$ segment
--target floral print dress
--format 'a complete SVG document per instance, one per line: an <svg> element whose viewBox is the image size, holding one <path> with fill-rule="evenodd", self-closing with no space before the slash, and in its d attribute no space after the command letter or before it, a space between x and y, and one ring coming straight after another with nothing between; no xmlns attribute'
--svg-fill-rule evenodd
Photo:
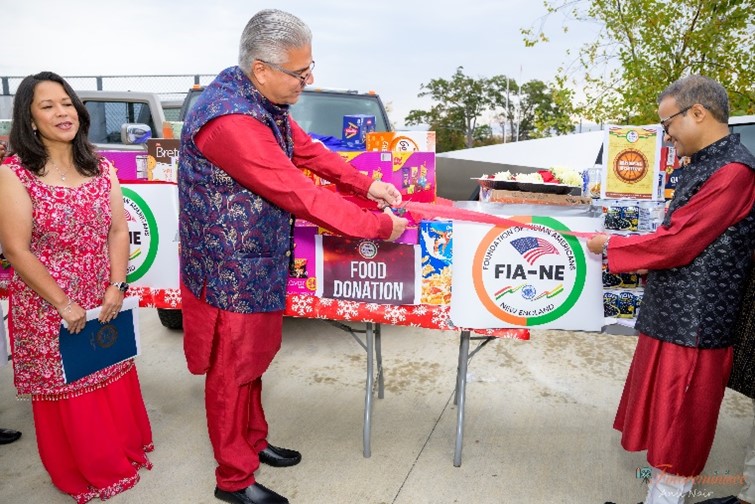
<svg viewBox="0 0 755 504"><path fill-rule="evenodd" d="M28 192L33 206L33 224L30 249L48 270L53 278L71 299L87 310L101 305L110 276L108 237L111 221L109 198L111 184L108 174L111 164L103 159L100 163L101 174L76 187L50 186L41 181L24 167L15 155L3 163L15 173ZM59 347L59 333L61 318L57 310L23 282L16 273L10 284L12 317L13 357L15 383L19 396L40 400L53 400L75 396L103 386L123 376L133 365L133 360L120 363L68 384L64 382Z"/></svg>

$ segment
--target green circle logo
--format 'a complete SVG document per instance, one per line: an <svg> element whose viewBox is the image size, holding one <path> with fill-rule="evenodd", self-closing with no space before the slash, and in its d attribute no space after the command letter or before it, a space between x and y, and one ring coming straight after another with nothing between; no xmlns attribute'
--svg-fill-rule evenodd
<svg viewBox="0 0 755 504"><path fill-rule="evenodd" d="M156 220L152 211L144 199L134 191L128 188L122 188L126 217L128 226L130 247L127 274L127 282L132 283L141 278L147 273L156 259L159 242L159 234Z"/></svg>
<svg viewBox="0 0 755 504"><path fill-rule="evenodd" d="M577 237L562 234L557 231L569 231L568 227L554 218L534 216L513 218L534 227L496 227L490 230L478 246L473 263L473 284L478 297L489 313L502 320L517 326L534 326L553 322L567 313L577 302L584 288L586 277L586 258Z"/></svg>

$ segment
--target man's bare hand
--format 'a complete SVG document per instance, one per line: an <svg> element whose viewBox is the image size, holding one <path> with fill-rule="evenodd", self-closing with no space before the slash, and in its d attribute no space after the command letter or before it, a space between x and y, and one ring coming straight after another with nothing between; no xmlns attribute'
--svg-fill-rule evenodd
<svg viewBox="0 0 755 504"><path fill-rule="evenodd" d="M0 162L3 160L7 153L7 148L4 142L0 142Z"/></svg>
<svg viewBox="0 0 755 504"><path fill-rule="evenodd" d="M604 244L608 240L610 236L605 234L597 234L587 239L587 247L589 251L595 254L602 254Z"/></svg>
<svg viewBox="0 0 755 504"><path fill-rule="evenodd" d="M367 197L371 200L377 202L380 209L392 206L396 206L400 204L402 200L401 193L391 184L380 181L374 181L370 186Z"/></svg>
<svg viewBox="0 0 755 504"><path fill-rule="evenodd" d="M398 217L389 209L387 208L383 211L390 216L393 223L393 229L388 241L394 241L400 237L405 231L408 223L408 219Z"/></svg>

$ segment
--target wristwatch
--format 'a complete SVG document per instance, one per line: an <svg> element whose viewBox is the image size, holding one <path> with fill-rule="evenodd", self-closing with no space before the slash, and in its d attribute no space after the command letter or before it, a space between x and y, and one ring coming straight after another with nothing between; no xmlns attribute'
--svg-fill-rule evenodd
<svg viewBox="0 0 755 504"><path fill-rule="evenodd" d="M110 286L116 286L121 292L125 294L128 290L129 288L129 284L125 282L111 282Z"/></svg>

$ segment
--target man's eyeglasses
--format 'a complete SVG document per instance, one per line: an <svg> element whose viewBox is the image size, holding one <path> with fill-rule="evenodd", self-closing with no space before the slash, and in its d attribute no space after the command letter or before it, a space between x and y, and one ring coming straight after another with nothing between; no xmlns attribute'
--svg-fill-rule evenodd
<svg viewBox="0 0 755 504"><path fill-rule="evenodd" d="M307 69L302 71L296 72L288 70L276 64L262 60L257 60L263 63L280 72L295 78L299 80L301 85L304 86L311 75L315 66L315 61L313 60Z"/></svg>
<svg viewBox="0 0 755 504"><path fill-rule="evenodd" d="M678 116L688 111L693 106L689 106L684 108L678 112L660 120L660 123L664 131L668 136L668 127L673 119Z"/></svg>

